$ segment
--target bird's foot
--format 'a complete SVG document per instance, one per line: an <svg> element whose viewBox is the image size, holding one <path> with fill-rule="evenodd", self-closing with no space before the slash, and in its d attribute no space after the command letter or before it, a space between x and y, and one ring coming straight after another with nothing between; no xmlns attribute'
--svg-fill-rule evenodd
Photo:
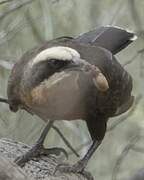
<svg viewBox="0 0 144 180"><path fill-rule="evenodd" d="M27 152L23 155L16 158L14 161L16 164L22 167L26 164L25 163L32 159L32 158L37 157L42 155L49 156L47 155L51 155L53 154L58 156L62 152L64 153L67 158L68 156L68 155L66 151L62 148L56 148L58 147L50 148L43 148L45 147L41 144L37 144L35 145Z"/></svg>
<svg viewBox="0 0 144 180"><path fill-rule="evenodd" d="M84 167L83 161L79 160L81 161L79 161L75 164L71 166L68 164L59 164L56 168L54 174L58 171L62 173L77 173L82 175L88 179L89 180L94 180L94 179L90 173L84 170L85 166Z"/></svg>

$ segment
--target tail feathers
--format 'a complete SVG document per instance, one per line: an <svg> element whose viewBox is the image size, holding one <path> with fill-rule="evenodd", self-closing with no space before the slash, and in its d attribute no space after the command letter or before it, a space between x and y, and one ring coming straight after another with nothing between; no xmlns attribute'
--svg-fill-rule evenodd
<svg viewBox="0 0 144 180"><path fill-rule="evenodd" d="M119 52L127 46L136 39L136 38L135 34L129 31L127 31L118 27L110 26L103 26L99 28L88 32L81 35L75 38L74 40L83 43L91 43L89 44L100 46L105 48L110 51L114 54L115 54Z"/></svg>

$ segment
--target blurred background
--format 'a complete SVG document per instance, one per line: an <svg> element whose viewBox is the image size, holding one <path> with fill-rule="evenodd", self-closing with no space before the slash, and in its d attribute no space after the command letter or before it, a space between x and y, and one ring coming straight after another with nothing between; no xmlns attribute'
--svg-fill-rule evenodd
<svg viewBox="0 0 144 180"><path fill-rule="evenodd" d="M144 1L142 0L84 0L0 0L0 97L7 97L7 84L9 74L14 63L17 62L24 52L48 40L61 36L76 36L79 34L103 25L113 25L134 31L139 38L116 56L118 60L122 65L127 64L125 67L133 77L134 86L133 93L136 98L134 105L128 112L116 118L110 119L108 123L108 130L102 144L90 161L87 168L94 176L98 180L128 180L135 172L144 167L144 115L144 90L144 29ZM20 141L30 145L35 142L44 126L44 122L36 116L32 116L26 112L20 111L16 114L9 111L8 105L0 103L0 138L5 137ZM65 122L67 121L56 122L55 124L64 135L68 138L72 145L82 157L85 153L91 141L90 136L86 127L85 123L80 120L76 122ZM78 159L66 146L61 138L54 129L51 129L47 137L45 145L50 147L52 146L63 147L70 153L69 161L74 162Z"/></svg>

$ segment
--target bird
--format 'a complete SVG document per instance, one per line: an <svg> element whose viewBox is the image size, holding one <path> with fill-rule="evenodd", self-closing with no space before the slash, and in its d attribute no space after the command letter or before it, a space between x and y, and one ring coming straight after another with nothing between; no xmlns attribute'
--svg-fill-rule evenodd
<svg viewBox="0 0 144 180"><path fill-rule="evenodd" d="M74 164L66 167L64 166L59 166L60 169L67 172L75 172L85 174L85 168L90 158L102 142L106 132L107 122L109 118L117 116L127 111L132 106L134 99L132 92L133 84L131 76L117 60L115 56L119 52L126 47L136 39L136 35L132 32L115 26L102 26L100 27L74 37L69 37L65 36L50 40L45 42L39 46L32 49L25 53L20 60L16 62L12 69L8 82L7 92L10 111L16 112L20 109L23 109L32 114L39 116L46 124L46 126L40 137L40 138L30 151L20 158L15 161L19 165L29 159L29 155L31 155L42 150L43 143L51 124L55 121L65 120L69 121L74 120L81 119L85 121L92 140L92 144L83 158ZM47 152L57 152L58 148L52 148Z"/></svg>

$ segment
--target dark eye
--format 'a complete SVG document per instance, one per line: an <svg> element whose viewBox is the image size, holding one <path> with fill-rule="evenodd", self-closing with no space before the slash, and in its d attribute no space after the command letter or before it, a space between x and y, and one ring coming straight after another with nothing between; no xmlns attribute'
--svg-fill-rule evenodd
<svg viewBox="0 0 144 180"><path fill-rule="evenodd" d="M51 59L50 62L54 65L56 66L60 64L60 60L55 59Z"/></svg>
<svg viewBox="0 0 144 180"><path fill-rule="evenodd" d="M64 67L69 64L69 61L65 60L62 60L52 59L51 58L50 63L53 68L60 68Z"/></svg>

